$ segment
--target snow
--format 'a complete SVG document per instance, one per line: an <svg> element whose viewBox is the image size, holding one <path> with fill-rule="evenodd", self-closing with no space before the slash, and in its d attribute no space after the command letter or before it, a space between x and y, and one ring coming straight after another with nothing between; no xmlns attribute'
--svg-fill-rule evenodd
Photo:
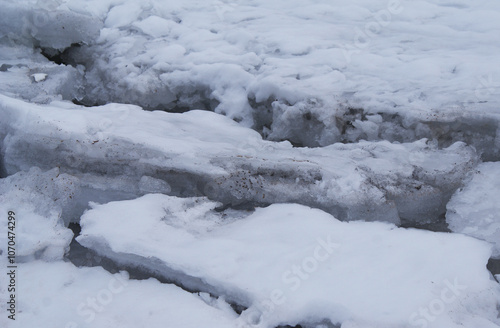
<svg viewBox="0 0 500 328"><path fill-rule="evenodd" d="M0 90L3 94L24 99L28 101L42 104L61 99L69 100L82 98L83 86L83 76L82 67L75 68L71 66L57 65L49 61L30 47L21 46L10 43L6 44L0 43Z"/></svg>
<svg viewBox="0 0 500 328"><path fill-rule="evenodd" d="M258 209L243 219L222 221L214 218L214 204L208 206L203 199L183 199L157 194L151 194L135 200L108 203L104 205L95 204L82 217L82 234L76 240L102 255L163 274L175 271L169 278L181 283L189 277L199 278L226 298L249 306L240 319L259 327L274 327L287 324L318 323L325 319L334 323L359 324L370 323L370 327L400 327L424 320L418 309L446 303L428 327L458 327L461 320L475 326L495 327L499 323L494 303L500 298L500 287L491 280L485 266L490 254L490 247L485 243L459 235L402 229L386 223L341 222L324 212L299 205L285 204ZM199 204L186 207L187 202ZM162 271L161 266L171 269ZM449 296L449 300L440 300Z"/></svg>
<svg viewBox="0 0 500 328"><path fill-rule="evenodd" d="M21 172L0 180L0 209L3 213L14 212L19 219L16 223L14 233L18 241L16 249L18 261L27 261L38 258L48 261L60 260L68 249L73 236L72 232L64 226L61 217L63 208L74 194L76 187L72 184L77 182L70 176L61 173L56 169L43 173L39 168L33 168L28 172ZM5 255L7 242L8 220L2 220L0 228L1 232L0 241Z"/></svg>
<svg viewBox="0 0 500 328"><path fill-rule="evenodd" d="M316 149L294 148L287 142L277 143L262 140L259 134L236 123L228 118L207 111L192 111L181 114L167 113L160 111L146 112L135 106L112 104L100 107L88 108L57 102L44 106L27 103L0 95L0 112L6 119L0 123L0 136L5 168L8 174L27 169L32 165L48 170L57 167L85 181L95 181L102 177L120 179L122 186L133 184L122 189L133 191L147 176L162 181L153 191L169 192L178 196L205 196L231 206L293 202L324 209L342 219L374 221L430 223L445 212L446 202L470 169L477 164L477 156L473 148L459 142L443 150L434 143L424 139L412 143L396 144L385 141L350 144L338 144ZM104 189L108 188L102 178L100 184ZM88 174L97 177L89 180ZM129 184L123 176L129 177Z"/></svg>
<svg viewBox="0 0 500 328"><path fill-rule="evenodd" d="M43 73L34 73L36 74L32 74L32 78L33 77L35 82L37 82L37 83L45 80L47 76L47 74Z"/></svg>
<svg viewBox="0 0 500 328"><path fill-rule="evenodd" d="M62 50L76 43L84 43L89 44L97 37L102 26L102 22L98 18L76 12L69 10L58 10L57 1L45 1L21 0L14 3L10 1L2 1L2 11L0 14L0 37L6 36L10 39L26 44L30 44L37 43L38 46L55 50ZM51 7L51 3L56 5Z"/></svg>
<svg viewBox="0 0 500 328"><path fill-rule="evenodd" d="M460 124L452 128L457 137L471 140L490 156L499 157L498 152L489 150L491 144L473 135L476 129L466 123L479 112L498 123L499 68L497 56L500 25L497 18L500 8L495 2L467 3L450 3L434 0L414 2L356 0L349 3L322 1L304 3L293 1L241 1L237 3L185 1L181 4L156 0L145 3L135 0L81 1L77 0L41 2L24 0L4 6L2 32L10 38L59 51L78 43L66 55L70 62L85 65L85 92L81 100L88 104L116 102L134 103L147 108L179 111L189 108L209 109L224 114L258 130L271 140L290 140L308 146L324 146L339 141L391 139L401 141L411 141L424 137L446 138L449 133L440 128L454 117ZM384 114L384 122L376 132L364 119L369 114ZM353 108L362 110L363 114L353 118L352 122L336 122ZM315 127L305 135L301 126L310 124ZM21 16L25 20L12 20Z"/></svg>
<svg viewBox="0 0 500 328"><path fill-rule="evenodd" d="M223 300L213 301L214 305L219 305L220 309L205 303L202 299L175 286L161 283L153 279L139 281L129 279L126 272L112 274L101 268L77 268L70 263L60 262L50 263L36 261L19 265L20 278L23 282L19 286L19 308L23 309L13 324L7 327L47 327L51 326L68 328L85 327L151 327L159 327L166 324L170 327L234 327L234 319L236 315Z"/></svg>
<svg viewBox="0 0 500 328"><path fill-rule="evenodd" d="M500 4L494 1L312 0L175 1L171 0L0 0L0 213L16 212L18 283L17 323L0 316L0 326L113 327L274 327L300 324L303 328L432 327L499 327L500 234L498 201L500 148L500 48ZM5 215L0 224L0 263L6 267L8 228ZM99 298L104 308L89 320L88 298ZM6 285L0 285L0 308L5 314Z"/></svg>
<svg viewBox="0 0 500 328"><path fill-rule="evenodd" d="M500 166L496 163L481 163L473 172L472 179L462 188L455 193L448 204L446 218L450 228L454 232L466 234L489 242L494 245L493 257L500 258L500 205L498 201L498 192L500 189Z"/></svg>
<svg viewBox="0 0 500 328"><path fill-rule="evenodd" d="M454 139L473 143L487 159L500 157L499 153L491 147L494 140L478 137L477 125L491 120L498 126L499 62L497 56L500 24L496 18L500 8L495 2L467 3L450 3L434 0L416 2L355 0L349 3L322 1L304 3L293 1L241 1L237 3L185 1L179 3L154 0L144 3L136 0L48 1L21 0L3 7L1 33L10 40L40 47L53 54L64 51L67 63L84 65L84 92L73 98L91 105L118 102L132 103L151 109L178 111L195 108L213 110L254 128L271 140L289 140L305 146L325 146L338 141L381 140L413 141L422 138ZM383 115L377 129L367 121L367 115ZM345 119L354 108L360 112L349 119ZM488 134L496 135L496 126ZM311 131L304 133L308 125Z"/></svg>

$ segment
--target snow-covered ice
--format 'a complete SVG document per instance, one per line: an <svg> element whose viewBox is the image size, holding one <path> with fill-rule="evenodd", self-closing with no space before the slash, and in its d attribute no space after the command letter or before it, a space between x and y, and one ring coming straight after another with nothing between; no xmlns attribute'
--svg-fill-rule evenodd
<svg viewBox="0 0 500 328"><path fill-rule="evenodd" d="M306 0L177 1L169 0L0 0L0 212L15 211L19 273L18 326L97 327L269 327L299 324L305 328L500 327L498 186L500 147L500 4L494 1L434 0ZM0 223L0 263L5 267L8 223L3 219ZM81 308L89 297L101 298L103 308L87 323L90 307ZM0 311L5 314L5 284L0 285ZM126 281L123 291L114 294L111 284ZM11 322L1 315L0 326L10 327ZM415 227L444 233L402 228Z"/></svg>
<svg viewBox="0 0 500 328"><path fill-rule="evenodd" d="M459 235L402 229L386 223L340 222L325 212L298 205L284 204L257 210L244 219L223 221L212 212L215 205L210 206L202 199L187 200L158 194L150 194L138 199L93 206L82 218L82 234L77 238L80 243L115 261L149 270L181 284L185 281L188 287L217 293L231 300L249 307L240 318L257 327L275 327L279 325L312 324L327 320L349 326L368 324L372 327L400 327L427 322L428 327L458 327L466 322L469 327L496 327L500 322L497 317L496 303L500 298L500 288L490 277L485 265L491 253L490 247L485 243ZM429 310L432 320L426 318L421 309ZM194 202L195 206L185 206Z"/></svg>
<svg viewBox="0 0 500 328"><path fill-rule="evenodd" d="M462 233L490 242L495 245L493 254L495 258L500 258L500 204L499 200L500 188L500 165L497 163L482 163L473 172L472 180L454 194L447 206L446 218L451 230L455 232Z"/></svg>
<svg viewBox="0 0 500 328"><path fill-rule="evenodd" d="M196 108L216 111L254 128L271 140L290 140L297 144L309 146L323 146L339 141L356 141L361 139L411 141L422 138L437 138L446 145L450 138L473 143L488 158L499 158L495 136L497 132L500 80L498 51L500 23L496 18L500 12L500 6L494 1L449 3L435 0L413 2L396 0L386 1L355 0L348 3L324 0L304 3L295 1L240 1L233 3L218 1L199 2L192 0L182 2L151 0L144 3L136 0L48 1L20 0L15 4L5 3L2 13L2 36L40 48L50 55L63 54L64 63L84 66L84 93L74 97L90 105L117 102L133 103L144 107L180 111Z"/></svg>
<svg viewBox="0 0 500 328"><path fill-rule="evenodd" d="M86 174L126 177L137 183L146 176L165 181L172 194L186 196L205 195L226 205L247 205L295 202L324 209L342 219L371 221L378 220L398 223L402 221L427 223L437 220L445 211L446 202L470 169L476 165L477 157L474 149L459 142L445 149L439 149L436 144L424 140L403 144L392 144L386 141L338 144L316 149L294 148L287 142L279 143L264 141L258 133L243 127L225 117L207 111L192 111L181 114L166 113L161 111L145 112L134 106L112 104L100 107L84 109L78 106L58 102L47 106L31 104L0 95L0 112L5 119L0 125L0 140L3 140L2 151L6 173L11 174L35 165L48 170L56 167L84 179Z"/></svg>
<svg viewBox="0 0 500 328"><path fill-rule="evenodd" d="M19 307L23 309L15 323L7 327L45 327L80 328L87 327L98 328L121 327L125 328L148 327L176 327L197 328L201 327L220 328L234 327L236 315L224 300L215 300L205 297L206 301L200 297L189 293L173 285L162 284L154 279L139 281L129 279L125 272L112 274L101 268L78 268L70 263L60 262L50 263L35 261L18 266L22 281L18 294L20 302Z"/></svg>
<svg viewBox="0 0 500 328"><path fill-rule="evenodd" d="M0 211L5 214L13 210L17 217L22 218L16 225L15 234L20 242L16 249L18 261L28 261L38 257L47 261L60 260L66 252L73 237L73 232L64 226L61 216L63 209L74 193L76 188L76 180L66 174L62 174L56 169L44 173L39 168L33 168L27 172L21 172L0 180ZM8 220L1 220L0 249L7 255L8 236L7 232Z"/></svg>
<svg viewBox="0 0 500 328"><path fill-rule="evenodd" d="M2 10L0 14L0 37L5 37L23 44L29 44L55 51L62 51L74 44L91 44L99 35L100 30L103 25L102 21L97 17L93 17L85 13L78 13L77 11L60 8L64 6L63 1L55 0L42 1L34 0L7 1L2 0Z"/></svg>
<svg viewBox="0 0 500 328"><path fill-rule="evenodd" d="M65 99L65 100L80 99L83 94L83 76L82 67L77 68L70 66L58 65L50 61L37 51L34 51L31 47L17 45L10 42L4 44L0 43L0 90L2 94L20 98L37 103L48 103L54 100Z"/></svg>

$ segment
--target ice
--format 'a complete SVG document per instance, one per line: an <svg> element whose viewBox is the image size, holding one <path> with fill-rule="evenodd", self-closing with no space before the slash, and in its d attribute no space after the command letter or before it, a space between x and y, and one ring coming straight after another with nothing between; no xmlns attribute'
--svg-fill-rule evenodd
<svg viewBox="0 0 500 328"><path fill-rule="evenodd" d="M500 205L498 201L498 193L500 190L500 167L499 163L482 163L472 173L471 180L467 183L454 194L447 206L446 219L451 230L458 233L462 233L471 236L490 242L494 245L493 257L500 258Z"/></svg>
<svg viewBox="0 0 500 328"><path fill-rule="evenodd" d="M12 43L0 43L0 91L4 94L23 99L31 102L42 103L49 103L54 100L77 100L83 98L84 83L83 76L83 66L77 67L62 65L57 65L46 58L38 51L26 46L22 46Z"/></svg>
<svg viewBox="0 0 500 328"><path fill-rule="evenodd" d="M76 190L78 181L72 177L61 173L56 169L44 173L39 168L33 168L28 172L21 172L0 180L0 211L6 215L9 211L13 211L17 220L12 230L8 230L8 220L2 220L0 241L2 253L7 254L7 244L8 231L13 232L12 236L18 241L15 247L17 255L17 261L28 261L35 258L49 261L60 260L68 249L73 236L72 232L64 226L62 217L63 208L67 208Z"/></svg>
<svg viewBox="0 0 500 328"><path fill-rule="evenodd" d="M58 10L57 1L45 1L19 0L14 3L7 1L2 1L2 10L0 14L0 38L5 37L22 43L29 44L55 51L62 51L74 44L91 44L97 37L102 26L102 22L98 18L68 10Z"/></svg>
<svg viewBox="0 0 500 328"><path fill-rule="evenodd" d="M458 140L474 145L487 161L500 158L499 147L495 141L499 119L497 112L500 69L499 60L494 54L498 52L499 6L496 2L451 4L433 0L416 2L355 0L348 4L326 1L306 3L295 1L242 1L231 3L217 1L202 3L192 0L181 2L152 0L145 3L136 0L78 1L23 1L5 4L0 29L6 37L33 45L66 52L66 61L85 66L85 96L83 102L90 105L117 102L133 103L149 109L183 111L195 108L213 110L254 128L269 140L288 140L298 145L323 146L339 141L378 140L409 142L424 138L435 139L447 146ZM369 120L369 116L381 117L382 121ZM82 44L80 48L70 48L72 44Z"/></svg>
<svg viewBox="0 0 500 328"><path fill-rule="evenodd" d="M394 327L419 326L425 323L427 327L459 327L462 322L471 327L499 327L496 307L500 294L500 289L485 267L491 252L488 244L465 236L398 228L388 223L341 222L325 212L303 206L290 204L274 205L258 209L241 220L220 220L221 213L213 211L214 205L202 199L183 199L157 194L150 194L135 200L108 203L104 205L95 204L81 217L82 234L76 239L82 244L115 261L154 272L174 281L224 296L229 300L248 307L239 320L250 327L275 327L279 325L314 324L326 320L346 326ZM198 286L193 285L193 278L198 278Z"/></svg>
<svg viewBox="0 0 500 328"><path fill-rule="evenodd" d="M36 73L31 75L34 79L35 83L36 81L37 83L45 80L47 76L47 74L43 73Z"/></svg>
<svg viewBox="0 0 500 328"><path fill-rule="evenodd" d="M499 76L500 6L498 2L365 0L340 1L258 0L225 1L169 0L0 0L0 212L16 212L19 272L19 326L104 327L141 326L271 328L299 325L304 328L405 327L499 327L499 287L500 227L495 200L500 152ZM111 271L130 270L129 286L88 323L78 307L90 297L106 297L106 284L120 276L99 269L77 268L61 259L80 265L97 265ZM0 222L0 262L5 262L8 225ZM87 250L71 237L78 234L80 219L84 229L80 241L94 250ZM450 232L446 234L400 228L396 226ZM3 300L5 286L0 286L1 309L7 304ZM110 258L99 261L91 257L98 253Z"/></svg>
<svg viewBox="0 0 500 328"><path fill-rule="evenodd" d="M167 113L160 111L146 112L135 106L112 104L100 107L88 108L58 102L45 106L30 104L0 95L0 112L4 118L0 125L0 136L4 166L8 175L35 165L46 170L58 167L64 172L78 177L83 185L94 185L93 189L116 189L133 193L160 192L178 196L206 196L225 205L244 207L293 202L324 209L340 219L355 220L421 223L435 222L444 213L447 200L460 185L467 172L476 165L478 159L473 149L460 142L442 150L424 139L413 143L400 144L387 142L360 142L356 144L337 144L319 149L293 148L288 142L276 143L264 141L258 133L243 127L223 116L204 111L192 111L182 114Z"/></svg>
<svg viewBox="0 0 500 328"><path fill-rule="evenodd" d="M210 307L201 297L189 293L175 286L162 284L153 279L139 281L129 279L126 272L112 274L101 268L77 268L70 263L60 262L47 264L43 262L37 262L25 263L19 266L23 281L19 286L18 308L23 309L22 313L18 313L16 320L10 327L46 327L50 326L68 328L73 327L91 327L95 328L106 327L158 327L162 326L195 328L200 327L235 327L234 323L236 315L222 299L213 301L214 305Z"/></svg>

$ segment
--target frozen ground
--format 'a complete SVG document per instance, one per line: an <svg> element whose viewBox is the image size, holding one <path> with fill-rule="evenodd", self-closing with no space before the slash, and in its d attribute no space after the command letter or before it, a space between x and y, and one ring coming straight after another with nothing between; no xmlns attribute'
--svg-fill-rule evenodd
<svg viewBox="0 0 500 328"><path fill-rule="evenodd" d="M493 1L321 1L244 0L240 1L36 0L0 1L0 213L0 252L2 267L7 266L8 212L15 211L18 267L17 321L6 319L7 284L0 285L0 327L239 327L383 328L390 327L500 327L500 233L498 209L500 144L500 4Z"/></svg>

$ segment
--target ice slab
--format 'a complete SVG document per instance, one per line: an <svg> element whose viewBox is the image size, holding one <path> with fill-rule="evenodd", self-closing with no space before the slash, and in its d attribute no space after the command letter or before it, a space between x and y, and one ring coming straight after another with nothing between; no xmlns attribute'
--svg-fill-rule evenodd
<svg viewBox="0 0 500 328"><path fill-rule="evenodd" d="M214 219L214 213L203 199L183 199L157 194L150 194L135 200L95 205L81 218L82 232L77 241L103 255L121 263L140 267L144 270L162 274L178 283L198 279L198 288L204 288L249 307L241 316L240 322L249 327L275 327L279 325L312 324L326 321L348 327L406 327L423 325L442 328L466 326L477 327L499 327L497 306L500 299L500 286L494 281L485 267L491 252L489 244L459 234L435 233L420 230L402 229L386 223L341 222L323 211L293 204L274 205L259 209L245 218L224 221Z"/></svg>
<svg viewBox="0 0 500 328"><path fill-rule="evenodd" d="M28 261L37 258L49 261L60 260L68 249L73 236L72 231L66 228L61 217L63 210L70 202L77 188L77 179L61 173L56 169L44 172L37 168L33 168L27 172L20 172L0 180L0 211L7 217L1 222L0 249L3 254L7 254L8 236L14 236L17 261ZM15 224L8 224L7 215L12 210Z"/></svg>
<svg viewBox="0 0 500 328"><path fill-rule="evenodd" d="M467 183L454 194L447 206L446 219L451 230L455 232L461 233L487 241L494 245L493 257L500 258L500 204L498 200L500 189L500 163L497 162L481 163L472 173L471 180Z"/></svg>
<svg viewBox="0 0 500 328"><path fill-rule="evenodd" d="M179 196L205 196L229 206L250 206L294 202L326 210L340 219L420 223L432 222L445 212L445 204L468 171L476 165L477 157L473 148L459 142L441 150L436 144L422 140L413 143L361 142L354 144L337 144L319 149L293 148L288 142L276 143L263 140L257 132L245 128L226 117L208 111L192 111L182 114L165 113L161 111L147 112L135 106L114 104L92 108L85 108L65 102L55 102L50 105L35 105L0 95L0 136L3 161L7 175L35 166L47 169L56 167L83 180L91 176L101 186L106 179L123 182L122 190L142 188L143 192L161 192Z"/></svg>
<svg viewBox="0 0 500 328"><path fill-rule="evenodd" d="M121 327L125 328L140 327L162 327L160 326L195 328L201 327L224 328L235 327L234 322L236 315L222 299L216 300L205 297L205 302L200 296L189 293L173 285L162 284L155 279L141 280L130 280L125 272L112 274L101 268L78 268L67 262L44 263L39 261L29 262L18 266L19 278L18 305L18 314L15 322L9 323L8 327L16 328L27 327L98 328Z"/></svg>

